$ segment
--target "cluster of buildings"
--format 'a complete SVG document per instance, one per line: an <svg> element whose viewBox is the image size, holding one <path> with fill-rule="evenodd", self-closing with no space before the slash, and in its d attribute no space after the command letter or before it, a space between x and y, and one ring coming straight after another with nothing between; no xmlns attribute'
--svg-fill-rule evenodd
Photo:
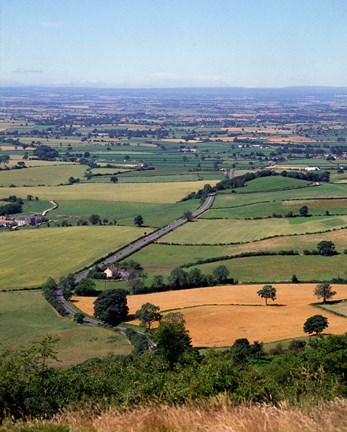
<svg viewBox="0 0 347 432"><path fill-rule="evenodd" d="M8 216L0 216L0 229L3 228L10 228L15 229L18 227L27 226L25 225L31 226L35 226L40 225L48 221L45 217L40 214L35 214L28 216L24 216L12 218Z"/></svg>
<svg viewBox="0 0 347 432"><path fill-rule="evenodd" d="M128 280L131 273L132 273L132 269L127 269L125 270L120 268L113 264L112 264L106 268L104 272L105 273L107 278L119 279L124 280Z"/></svg>

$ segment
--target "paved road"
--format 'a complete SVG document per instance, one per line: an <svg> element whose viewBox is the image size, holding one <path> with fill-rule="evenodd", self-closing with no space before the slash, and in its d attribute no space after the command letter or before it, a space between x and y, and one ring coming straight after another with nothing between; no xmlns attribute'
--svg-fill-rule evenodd
<svg viewBox="0 0 347 432"><path fill-rule="evenodd" d="M181 217L169 225L162 228L138 240L112 255L98 264L100 267L122 259L141 249L166 234L188 222L188 218ZM211 193L200 207L192 213L193 217L197 217L211 207L215 198L215 193ZM61 288L56 289L56 295L58 303L62 305L67 313L73 316L75 316L77 312L68 304L63 297ZM102 322L96 319L88 317L84 317L84 322L93 325L97 326L102 324ZM82 271L75 275L75 281L78 282L89 274L89 269ZM126 328L117 326L115 329L120 332L125 333ZM149 349L153 348L153 344L149 340Z"/></svg>
<svg viewBox="0 0 347 432"><path fill-rule="evenodd" d="M188 221L186 217L181 217L169 225L165 226L154 232L140 239L120 250L115 253L98 264L100 268L120 260L132 254L165 235L177 228L183 225ZM197 217L210 208L214 202L215 194L209 194L209 195L201 207L196 210L192 213L193 217ZM80 272L75 275L75 281L78 282L87 276L89 272L89 268Z"/></svg>

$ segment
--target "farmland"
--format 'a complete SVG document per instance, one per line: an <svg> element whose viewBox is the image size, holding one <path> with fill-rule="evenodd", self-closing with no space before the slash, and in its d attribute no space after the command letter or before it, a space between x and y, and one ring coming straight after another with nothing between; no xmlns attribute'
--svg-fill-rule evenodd
<svg viewBox="0 0 347 432"><path fill-rule="evenodd" d="M1 289L8 289L38 286L44 282L49 276L57 278L89 265L107 254L111 251L115 251L129 242L143 235L143 229L132 227L106 227L70 227L64 228L38 229L23 231L1 233L2 248L0 253L1 257L0 283ZM18 263L20 263L20 271L17 271Z"/></svg>
<svg viewBox="0 0 347 432"><path fill-rule="evenodd" d="M125 337L106 329L98 328L91 329L86 326L77 325L72 319L63 319L54 312L44 299L41 290L33 291L9 292L0 292L0 304L1 324L6 331L1 331L0 342L2 347L6 349L14 349L19 346L26 347L30 346L33 342L37 342L47 335L58 340L55 346L61 366L66 366L81 362L97 355L104 356L110 353L125 354L130 353L130 345Z"/></svg>
<svg viewBox="0 0 347 432"><path fill-rule="evenodd" d="M31 187L16 187L16 195L25 197L29 193L42 199L53 200L86 201L84 200L99 201L126 202L139 203L156 203L160 204L173 203L180 200L190 192L201 188L206 184L202 181L197 181L193 182L156 183L150 184L145 183L101 184L97 183L87 184L78 184L67 186L53 186ZM13 188L4 187L0 189L3 196L7 196L13 194ZM211 184L217 183L212 181Z"/></svg>
<svg viewBox="0 0 347 432"><path fill-rule="evenodd" d="M104 329L77 326L70 319L57 317L50 307L39 313L35 307L43 307L44 299L37 297L38 291L12 291L41 285L48 277L59 278L88 266L156 228L167 226L187 212L196 210L208 192L192 193L222 181L228 186L218 187L213 206L199 217L127 257L144 268L143 286L150 287L157 275L163 276L165 282L174 268L181 266L187 272L197 268L205 275L211 275L217 265L225 265L231 277L242 283L289 282L294 273L302 283L291 288L281 285L279 299L288 306L265 308L254 293L255 286L228 286L155 294L152 300L165 309L183 310L195 345L214 346L230 345L237 337L248 337L252 340L273 341L302 335L302 321L305 314L312 313L312 290L305 282L346 278L347 205L346 150L347 126L342 102L331 93L322 109L317 94L298 95L223 89L211 93L194 90L125 93L114 90L81 90L77 95L74 90L44 94L47 101L43 104L38 93L28 91L25 101L5 92L6 106L0 116L0 200L3 206L15 198L23 199L22 211L11 218L41 213L56 202L59 206L47 214L48 222L32 227L2 228L0 288L6 310L25 310L22 321L13 313L19 325L13 324L12 347L24 339L24 318L42 313L47 321L40 331L35 320L28 330L28 341L33 340L45 332L59 333L58 349L66 365L95 356L103 356L108 352L129 353L129 345ZM330 257L303 254L305 250L313 251L324 240L334 241L338 254ZM96 280L96 290L102 291L121 287L131 291L128 282ZM340 333L343 317L336 316L328 331ZM288 328L270 328L269 322L284 322L283 315L288 319ZM301 306L295 311L293 293L297 293L303 289ZM138 296L128 295L128 303L146 301L148 295ZM143 216L143 227L135 228L133 218ZM79 341L69 360L68 349L77 337ZM91 226L90 215L98 215L100 224ZM295 250L297 255L277 255L283 250ZM299 213L302 206L308 206L307 218ZM330 171L330 179L314 179ZM339 286L339 299L346 295L344 288ZM247 174L249 180L238 183L237 179ZM259 256L234 256L258 252ZM341 308L342 302L329 306ZM261 255L264 251L276 255ZM242 291L242 300L236 296Z"/></svg>
<svg viewBox="0 0 347 432"><path fill-rule="evenodd" d="M277 292L277 301L267 307L257 294L261 286L255 285L226 286L175 291L133 296L128 297L130 313L133 313L140 308L142 304L149 302L160 306L162 312L179 311L183 313L189 330L195 346L204 346L213 347L230 345L238 338L243 337L251 341L258 340L269 342L284 339L304 336L302 328L304 322L308 316L314 315L315 310L310 304L317 302L317 298L313 295L314 284L292 284L290 285L275 285ZM346 328L346 319L324 311L329 320L329 333L343 333ZM78 298L78 306L87 313L92 314L93 310L92 303L94 298ZM347 288L344 284L333 287L338 293L335 300L347 298Z"/></svg>
<svg viewBox="0 0 347 432"><path fill-rule="evenodd" d="M249 242L273 236L297 234L313 233L347 226L347 216L343 216L329 217L325 216L317 217L307 218L281 219L247 220L220 220L217 225L216 222L211 220L201 220L187 224L183 227L173 233L168 234L162 241L183 244L213 244L226 243Z"/></svg>

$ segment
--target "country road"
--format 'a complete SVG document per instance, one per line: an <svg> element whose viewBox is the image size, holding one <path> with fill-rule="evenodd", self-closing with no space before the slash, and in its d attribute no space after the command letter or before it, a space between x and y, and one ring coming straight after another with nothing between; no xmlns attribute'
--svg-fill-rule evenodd
<svg viewBox="0 0 347 432"><path fill-rule="evenodd" d="M109 257L99 263L99 267L105 266L120 260L132 254L141 249L145 246L153 242L177 228L183 225L189 221L185 217L181 217L170 224L152 233L147 235L122 249L118 251ZM200 207L192 213L193 217L197 217L210 208L214 202L215 194L209 194L207 198L201 207ZM89 272L89 268L80 272L75 275L75 281L78 282L87 276Z"/></svg>
<svg viewBox="0 0 347 432"><path fill-rule="evenodd" d="M140 239L116 252L98 264L101 267L122 259L132 254L177 228L188 222L188 218L182 217L170 224ZM211 193L200 207L192 213L193 218L200 215L211 207L215 198L215 193ZM75 316L76 312L63 297L61 288L56 289L56 295L58 303L62 305L66 312L70 315ZM78 282L89 274L89 268L80 272L75 275L75 281ZM99 325L103 323L96 319L88 317L84 317L84 322L94 325ZM126 328L116 326L117 330L124 333Z"/></svg>

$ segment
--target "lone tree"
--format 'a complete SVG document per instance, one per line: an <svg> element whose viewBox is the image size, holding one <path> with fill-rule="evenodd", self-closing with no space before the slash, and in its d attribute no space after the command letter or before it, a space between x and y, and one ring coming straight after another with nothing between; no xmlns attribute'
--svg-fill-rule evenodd
<svg viewBox="0 0 347 432"><path fill-rule="evenodd" d="M144 220L142 216L143 215L139 215L135 217L134 220L134 224L139 227L143 226Z"/></svg>
<svg viewBox="0 0 347 432"><path fill-rule="evenodd" d="M184 353L187 350L191 347L191 339L188 332L185 327L185 322L182 313L169 313L161 319L160 325L156 331L155 335L156 349L159 354L167 360L171 369L172 369L174 365Z"/></svg>
<svg viewBox="0 0 347 432"><path fill-rule="evenodd" d="M336 295L336 291L333 291L331 286L330 283L326 282L325 282L317 285L314 290L314 295L318 297L319 298L323 298L322 304L323 303L324 303L331 298Z"/></svg>
<svg viewBox="0 0 347 432"><path fill-rule="evenodd" d="M329 324L327 318L321 315L315 315L311 317L310 317L305 321L303 329L305 333L309 333L310 334L315 333L316 335L320 333L325 329L327 328Z"/></svg>
<svg viewBox="0 0 347 432"><path fill-rule="evenodd" d="M111 175L110 180L112 183L117 183L118 182L118 178L116 176L112 176Z"/></svg>
<svg viewBox="0 0 347 432"><path fill-rule="evenodd" d="M331 241L322 241L317 244L317 249L319 254L325 256L332 256L337 254L337 253L335 249L335 244Z"/></svg>
<svg viewBox="0 0 347 432"><path fill-rule="evenodd" d="M305 205L303 206L299 209L299 214L302 216L307 217L308 215L308 207Z"/></svg>
<svg viewBox="0 0 347 432"><path fill-rule="evenodd" d="M275 299L276 301L276 288L275 288L271 285L265 285L261 290L257 291L257 293L260 297L265 299L265 304L268 305L267 301L270 299L274 301Z"/></svg>
<svg viewBox="0 0 347 432"><path fill-rule="evenodd" d="M114 326L120 323L127 317L128 313L127 299L126 297L127 291L120 289L116 289L114 290L106 291L101 293L94 302L94 315L98 318L106 323Z"/></svg>
<svg viewBox="0 0 347 432"><path fill-rule="evenodd" d="M160 311L160 307L150 303L146 303L141 306L141 309L137 310L135 314L136 318L140 319L141 324L149 330L151 329L151 325L156 321L160 322L162 315L158 312Z"/></svg>

